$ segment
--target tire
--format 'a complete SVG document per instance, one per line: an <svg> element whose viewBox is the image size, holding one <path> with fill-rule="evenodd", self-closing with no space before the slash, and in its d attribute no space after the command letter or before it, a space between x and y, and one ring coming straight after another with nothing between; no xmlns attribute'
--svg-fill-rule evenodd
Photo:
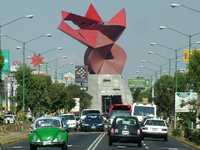
<svg viewBox="0 0 200 150"><path fill-rule="evenodd" d="M164 141L168 141L168 136L165 136L164 139Z"/></svg>
<svg viewBox="0 0 200 150"><path fill-rule="evenodd" d="M138 143L138 147L142 147L142 142L140 140Z"/></svg>
<svg viewBox="0 0 200 150"><path fill-rule="evenodd" d="M112 146L113 142L113 140L111 138L110 136L108 142L109 146Z"/></svg>
<svg viewBox="0 0 200 150"><path fill-rule="evenodd" d="M30 144L30 150L37 150L37 146Z"/></svg>
<svg viewBox="0 0 200 150"><path fill-rule="evenodd" d="M67 144L63 144L61 148L61 150L67 150L68 148Z"/></svg>

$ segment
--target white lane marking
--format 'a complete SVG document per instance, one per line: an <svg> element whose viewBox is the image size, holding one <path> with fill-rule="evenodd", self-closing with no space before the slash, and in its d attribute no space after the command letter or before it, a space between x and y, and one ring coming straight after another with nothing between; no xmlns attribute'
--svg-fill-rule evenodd
<svg viewBox="0 0 200 150"><path fill-rule="evenodd" d="M163 150L178 150L178 148L174 148L163 147L159 149Z"/></svg>
<svg viewBox="0 0 200 150"><path fill-rule="evenodd" d="M9 149L24 149L24 147L22 146L12 146L14 147L9 147Z"/></svg>
<svg viewBox="0 0 200 150"><path fill-rule="evenodd" d="M95 150L96 148L102 140L104 137L106 133L102 133L104 134L100 137L102 138L99 138L99 139L94 146L92 150Z"/></svg>
<svg viewBox="0 0 200 150"><path fill-rule="evenodd" d="M120 145L118 146L116 147L120 149L128 148L125 146Z"/></svg>
<svg viewBox="0 0 200 150"><path fill-rule="evenodd" d="M143 140L142 142L142 146L143 144L144 148L148 150L149 148L144 142Z"/></svg>
<svg viewBox="0 0 200 150"><path fill-rule="evenodd" d="M68 147L72 147L72 145L67 145Z"/></svg>
<svg viewBox="0 0 200 150"><path fill-rule="evenodd" d="M100 139L103 134L102 132L90 145L87 149L87 150L91 150L92 149L94 144L99 140L99 137Z"/></svg>

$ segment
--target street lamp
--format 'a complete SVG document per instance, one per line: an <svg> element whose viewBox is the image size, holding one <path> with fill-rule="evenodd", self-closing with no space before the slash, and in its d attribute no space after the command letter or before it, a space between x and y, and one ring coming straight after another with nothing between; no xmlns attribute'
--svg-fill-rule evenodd
<svg viewBox="0 0 200 150"><path fill-rule="evenodd" d="M23 56L23 71L22 69L23 73L23 86L22 84L23 88L22 97L23 104L22 111L25 111L25 69L24 71L25 63L25 59L26 59L25 55L26 45L30 43L43 37L52 37L52 35L48 33L49 34L42 34L31 39L26 41L22 41L7 35L3 35L6 37L9 39L10 39L22 44ZM21 49L21 47L17 46L17 49Z"/></svg>
<svg viewBox="0 0 200 150"><path fill-rule="evenodd" d="M148 51L148 54L152 55L153 54L165 59L169 61L169 74L170 76L171 68L171 58L166 57L158 53L152 51Z"/></svg>
<svg viewBox="0 0 200 150"><path fill-rule="evenodd" d="M14 19L2 24L0 24L0 50L2 50L2 39L1 41L2 28L8 25L23 19L28 18L26 19L31 19L35 16L33 14L29 14L29 15L19 17Z"/></svg>
<svg viewBox="0 0 200 150"><path fill-rule="evenodd" d="M146 63L146 62L151 64L160 68L160 78L162 74L162 66L152 62L153 61L145 60L141 60L142 63ZM157 78L157 72L155 72L156 80ZM146 68L147 70L147 67L145 67ZM152 68L151 70L153 71ZM144 66L145 66L145 65L144 64ZM148 68L148 69L149 69L150 68Z"/></svg>
<svg viewBox="0 0 200 150"><path fill-rule="evenodd" d="M200 10L192 8L186 5L178 3L172 3L169 5L173 8L181 7L195 12L200 13Z"/></svg>
<svg viewBox="0 0 200 150"><path fill-rule="evenodd" d="M161 30L165 29L170 30L179 34L188 38L189 39L188 42L189 53L188 60L189 58L188 66L190 66L190 56L191 52L192 40L193 37L199 35L200 33L200 32L195 33L191 34L187 34L178 30L171 27L164 26L160 26L160 30ZM190 70L188 70L189 74L189 86L190 84ZM191 88L190 86L189 88Z"/></svg>

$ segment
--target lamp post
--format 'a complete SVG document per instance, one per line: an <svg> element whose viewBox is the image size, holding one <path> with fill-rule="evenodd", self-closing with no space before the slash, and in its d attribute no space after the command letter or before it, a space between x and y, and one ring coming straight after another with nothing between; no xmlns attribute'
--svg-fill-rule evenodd
<svg viewBox="0 0 200 150"><path fill-rule="evenodd" d="M50 34L44 34L37 36L29 40L23 41L17 39L7 35L4 36L6 37L17 42L22 44L23 56L23 71L22 69L23 73L23 80L22 87L23 85L22 98L23 103L22 110L23 111L25 111L25 69L24 71L25 64L25 60L26 56L25 55L26 45L30 43L43 37L52 37L52 35ZM21 49L21 47L17 47L17 49Z"/></svg>
<svg viewBox="0 0 200 150"><path fill-rule="evenodd" d="M148 54L152 55L153 54L165 59L169 61L169 74L170 76L171 68L171 58L168 58L158 53L152 51L148 51Z"/></svg>
<svg viewBox="0 0 200 150"><path fill-rule="evenodd" d="M191 34L187 34L171 27L164 26L160 26L160 30L165 30L163 29L170 30L179 34L188 38L188 44L189 54L188 58L189 62L188 60L188 66L190 66L190 57L191 53L192 39L193 37L199 35L200 33L200 32L195 33ZM189 84L189 89L191 88L190 85L191 87L190 82L190 71L188 67Z"/></svg>
<svg viewBox="0 0 200 150"><path fill-rule="evenodd" d="M162 44L154 42L152 42L151 41L150 46L157 46L167 49L171 51L174 51L175 53L175 92L177 92L177 74L176 76L177 70L177 65L178 53L178 49L175 49Z"/></svg>
<svg viewBox="0 0 200 150"><path fill-rule="evenodd" d="M2 24L0 24L0 50L2 50L2 41L1 37L2 33L2 28L8 25L18 21L26 18L31 19L35 16L31 14L30 15L22 16L14 19Z"/></svg>
<svg viewBox="0 0 200 150"><path fill-rule="evenodd" d="M192 11L198 13L200 13L200 10L192 8L186 5L178 3L172 3L169 5L173 8L181 7Z"/></svg>

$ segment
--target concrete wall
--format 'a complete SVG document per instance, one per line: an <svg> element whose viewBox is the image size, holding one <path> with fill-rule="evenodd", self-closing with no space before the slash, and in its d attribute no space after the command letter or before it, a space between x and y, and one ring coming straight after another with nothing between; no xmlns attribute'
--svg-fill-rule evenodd
<svg viewBox="0 0 200 150"><path fill-rule="evenodd" d="M104 95L121 95L122 97L122 102L125 104L131 104L132 102L132 98L130 90L128 87L128 86L124 80L122 79L121 75L89 75L88 78L88 93L93 96L91 108L95 108L101 110L102 106L101 96Z"/></svg>

